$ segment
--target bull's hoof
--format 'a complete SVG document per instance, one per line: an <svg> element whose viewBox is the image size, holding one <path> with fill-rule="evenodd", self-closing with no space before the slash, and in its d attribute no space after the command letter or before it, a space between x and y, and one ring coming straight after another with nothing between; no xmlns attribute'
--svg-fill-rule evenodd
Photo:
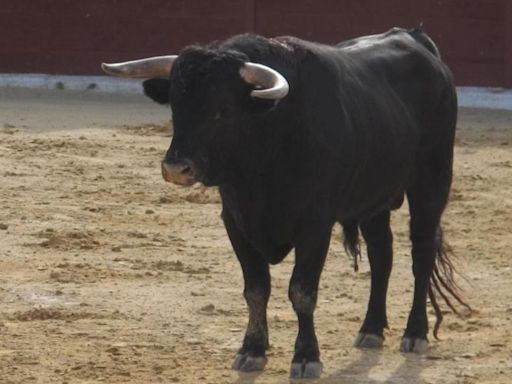
<svg viewBox="0 0 512 384"><path fill-rule="evenodd" d="M292 362L290 370L290 379L310 379L319 378L322 372L323 368L323 364L319 361L312 361L308 362L305 360L302 362Z"/></svg>
<svg viewBox="0 0 512 384"><path fill-rule="evenodd" d="M264 356L251 356L247 353L243 353L237 355L234 360L232 366L234 370L245 372L250 372L259 371L263 370L267 362L267 358Z"/></svg>
<svg viewBox="0 0 512 384"><path fill-rule="evenodd" d="M403 337L401 343L400 347L400 351L405 353L409 353L411 352L420 354L425 353L428 349L429 348L428 341L424 339L417 338Z"/></svg>
<svg viewBox="0 0 512 384"><path fill-rule="evenodd" d="M383 346L384 341L384 337L377 335L373 334L363 333L362 332L358 334L354 343L354 347L361 348L369 348L373 349L382 348Z"/></svg>

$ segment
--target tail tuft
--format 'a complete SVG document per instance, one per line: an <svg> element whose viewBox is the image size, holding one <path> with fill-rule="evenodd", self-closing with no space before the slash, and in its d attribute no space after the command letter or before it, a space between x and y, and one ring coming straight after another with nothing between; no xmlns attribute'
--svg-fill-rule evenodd
<svg viewBox="0 0 512 384"><path fill-rule="evenodd" d="M352 257L354 270L356 273L359 269L358 265L358 261L361 260L361 253L359 237L359 227L357 221L347 222L343 223L343 231L344 237L343 242L345 250L351 259Z"/></svg>
<svg viewBox="0 0 512 384"><path fill-rule="evenodd" d="M436 321L433 332L434 337L438 340L438 331L443 319L442 313L437 301L437 295L439 295L450 309L456 314L460 316L460 313L452 302L453 299L470 312L474 311L464 299L462 294L462 290L455 280L455 275L458 274L450 257L453 256L453 250L444 241L442 229L439 226L437 240L437 250L436 261L430 283L428 294L436 316Z"/></svg>

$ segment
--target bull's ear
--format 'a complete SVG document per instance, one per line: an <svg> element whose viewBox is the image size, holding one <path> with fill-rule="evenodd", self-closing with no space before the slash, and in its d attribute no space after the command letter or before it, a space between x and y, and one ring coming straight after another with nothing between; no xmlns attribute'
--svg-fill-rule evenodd
<svg viewBox="0 0 512 384"><path fill-rule="evenodd" d="M143 82L144 94L151 99L156 102L160 104L164 104L168 105L169 101L170 81L166 79L152 78L154 79L148 79Z"/></svg>

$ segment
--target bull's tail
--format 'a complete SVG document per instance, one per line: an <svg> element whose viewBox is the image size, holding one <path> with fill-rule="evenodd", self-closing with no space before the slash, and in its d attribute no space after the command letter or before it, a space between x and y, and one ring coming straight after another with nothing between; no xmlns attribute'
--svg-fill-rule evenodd
<svg viewBox="0 0 512 384"><path fill-rule="evenodd" d="M457 271L453 263L451 258L453 254L451 247L444 242L443 233L441 227L439 227L436 242L436 260L429 287L429 297L436 316L436 321L433 332L434 337L438 340L438 331L443 319L443 315L441 310L437 301L439 295L446 304L456 315L461 315L452 301L454 300L471 313L472 309L468 303L463 299L462 290L455 280L455 275Z"/></svg>
<svg viewBox="0 0 512 384"><path fill-rule="evenodd" d="M361 253L359 237L359 226L356 220L349 222L343 222L343 234L344 236L343 243L346 253L352 258L354 270L357 272L358 270L358 263L361 258Z"/></svg>
<svg viewBox="0 0 512 384"><path fill-rule="evenodd" d="M440 52L436 45L433 41L423 30L423 24L418 25L420 26L407 31L411 36L423 46L433 54L439 58L441 58Z"/></svg>

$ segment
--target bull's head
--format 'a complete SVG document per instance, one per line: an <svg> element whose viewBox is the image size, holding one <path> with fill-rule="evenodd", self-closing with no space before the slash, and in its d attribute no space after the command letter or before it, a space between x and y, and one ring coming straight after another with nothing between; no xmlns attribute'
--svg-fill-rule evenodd
<svg viewBox="0 0 512 384"><path fill-rule="evenodd" d="M277 101L285 97L288 92L288 82L280 73L267 66L250 62L244 54L233 51L221 51L195 47L185 49L179 56L161 56L114 64L102 64L103 70L108 74L125 77L140 78L148 78L143 84L145 94L158 103L170 105L173 113L174 136L162 164L162 174L165 180L181 185L191 185L198 180L206 185L218 185L225 181L230 173L237 165L237 152L243 151L242 136L247 136L248 123L254 116L272 108Z"/></svg>

